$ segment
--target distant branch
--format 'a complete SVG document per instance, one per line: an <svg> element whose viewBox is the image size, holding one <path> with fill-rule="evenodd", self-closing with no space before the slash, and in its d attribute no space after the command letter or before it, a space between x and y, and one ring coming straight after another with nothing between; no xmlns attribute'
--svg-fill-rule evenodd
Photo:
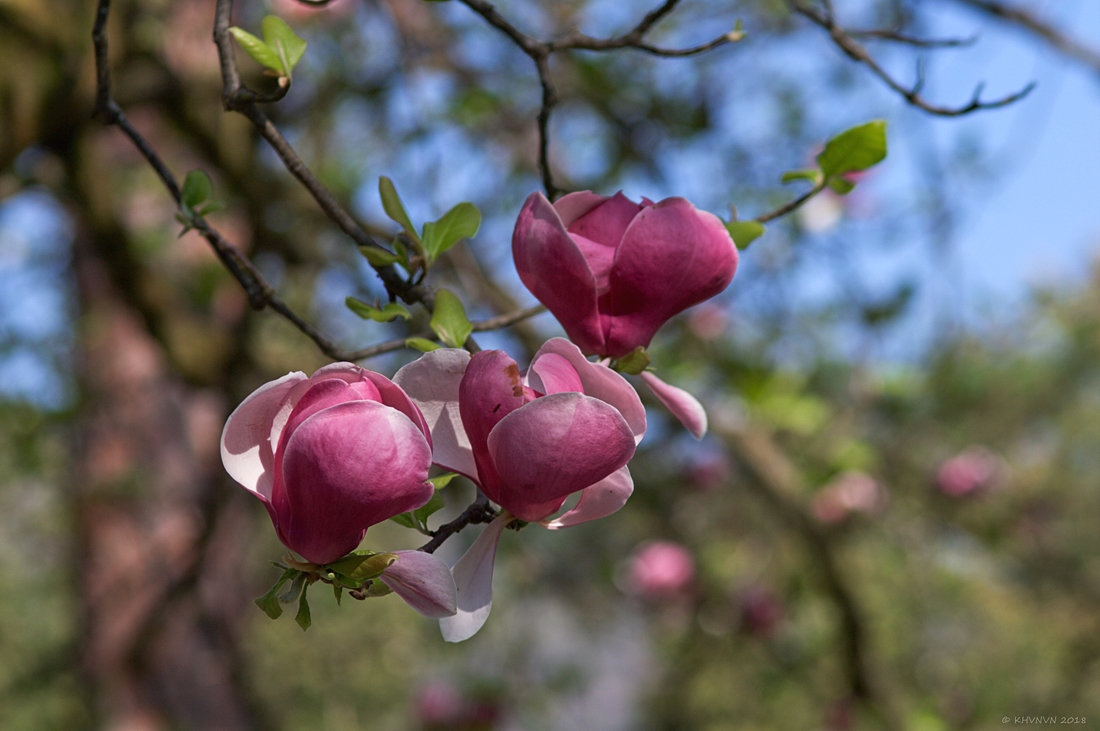
<svg viewBox="0 0 1100 731"><path fill-rule="evenodd" d="M981 100L982 84L977 87L968 103L956 107L942 106L931 103L922 96L923 79L918 73L918 80L911 86L904 85L887 72L865 48L854 38L852 33L838 26L833 15L831 3L824 2L821 9L801 0L790 0L793 10L828 32L833 43L851 59L866 66L871 72L914 107L938 116L960 116L974 112L1004 107L1026 97L1035 87L1035 82L1030 83L1015 93L990 101Z"/></svg>

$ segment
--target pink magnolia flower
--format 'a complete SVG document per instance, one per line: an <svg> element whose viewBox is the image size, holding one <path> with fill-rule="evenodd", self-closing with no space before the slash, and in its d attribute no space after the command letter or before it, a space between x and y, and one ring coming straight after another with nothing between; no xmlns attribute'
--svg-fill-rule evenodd
<svg viewBox="0 0 1100 731"><path fill-rule="evenodd" d="M634 553L630 560L628 573L629 589L640 596L653 599L671 598L684 595L690 591L695 579L695 564L691 553L680 544L672 541L653 541L642 544Z"/></svg>
<svg viewBox="0 0 1100 731"><path fill-rule="evenodd" d="M723 291L733 278L738 264L738 251L720 219L708 212L700 211L683 198L669 198L657 203L645 199L638 205L620 193L608 198L585 191L571 193L552 204L540 193L530 194L521 210L513 234L513 255L519 276L530 292L554 314L570 337L585 353L617 358L649 344L656 331L672 316ZM707 429L704 407L690 394L646 372L641 377L660 401L699 439Z"/></svg>
<svg viewBox="0 0 1100 731"><path fill-rule="evenodd" d="M263 385L246 398L228 418L221 439L222 462L231 476L264 503L282 543L317 565L333 561L356 549L369 526L422 505L432 497L433 487L426 481L431 463L431 442L428 427L417 407L399 387L383 376L346 362L323 367L309 377L298 371Z"/></svg>
<svg viewBox="0 0 1100 731"><path fill-rule="evenodd" d="M710 213L697 210L684 198L669 198L659 202L634 203L620 193L608 198L585 191L566 195L553 204L537 191L528 197L518 217L513 236L513 253L519 276L529 291L555 315L570 337L585 353L620 358L638 346L647 346L658 328L674 315L723 291L733 278L739 260L735 245L720 219Z"/></svg>
<svg viewBox="0 0 1100 731"><path fill-rule="evenodd" d="M980 493L996 486L1003 473L1003 463L999 456L987 448L980 446L971 446L941 464L937 470L936 483L941 492L952 497L961 497Z"/></svg>
<svg viewBox="0 0 1100 731"><path fill-rule="evenodd" d="M441 622L445 639L457 642L475 634L488 616L491 600L492 567L498 540L505 526L516 518L556 529L602 517L620 509L634 488L626 465L646 430L645 411L636 393L621 375L604 366L587 361L576 346L560 337L547 342L535 356L525 375L503 351L482 351L471 356L464 350L436 349L401 369L394 378L422 410L432 430L435 463L471 478L503 510L453 568L458 591L458 614ZM558 518L552 518L571 494L581 493L576 505Z"/></svg>
<svg viewBox="0 0 1100 731"><path fill-rule="evenodd" d="M816 494L812 503L812 510L816 518L824 524L838 524L857 514L872 515L882 512L886 507L888 499L884 487L870 475L860 471L846 471L837 475Z"/></svg>

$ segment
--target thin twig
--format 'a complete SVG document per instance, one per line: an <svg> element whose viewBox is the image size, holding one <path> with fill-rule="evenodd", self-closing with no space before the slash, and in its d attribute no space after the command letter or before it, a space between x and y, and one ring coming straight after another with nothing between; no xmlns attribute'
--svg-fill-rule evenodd
<svg viewBox="0 0 1100 731"><path fill-rule="evenodd" d="M460 531L468 525L472 524L489 522L498 515L490 506L487 498L479 492L477 498L456 518L433 531L431 540L422 546L418 550L428 553L432 553L436 550L451 536Z"/></svg>
<svg viewBox="0 0 1100 731"><path fill-rule="evenodd" d="M823 179L799 197L771 211L751 219L760 223L765 223L778 218L792 212L800 207L825 189L827 184Z"/></svg>
<svg viewBox="0 0 1100 731"><path fill-rule="evenodd" d="M917 83L910 87L902 84L886 71L864 47L855 40L851 34L836 23L830 5L826 3L824 11L799 0L791 0L791 6L793 10L828 32L833 43L851 59L866 66L871 72L913 106L932 114L945 117L960 116L977 111L989 110L1007 106L1026 97L1036 86L1035 82L1029 83L1019 91L991 101L981 100L982 85L978 85L968 103L954 107L936 105L931 103L920 95L924 80L919 77Z"/></svg>

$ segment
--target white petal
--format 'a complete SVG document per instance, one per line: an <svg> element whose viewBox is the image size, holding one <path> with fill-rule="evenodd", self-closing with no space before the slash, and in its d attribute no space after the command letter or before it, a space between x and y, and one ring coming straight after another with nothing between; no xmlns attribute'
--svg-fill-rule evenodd
<svg viewBox="0 0 1100 731"><path fill-rule="evenodd" d="M307 379L303 372L293 372L265 384L254 391L234 410L227 420L221 438L221 455L224 467L233 479L265 500L269 499L272 480L271 469L277 444L271 441L274 427L277 422L279 433L293 407L289 397L293 389Z"/></svg>
<svg viewBox="0 0 1100 731"><path fill-rule="evenodd" d="M513 519L511 515L503 513L490 523L455 565L452 571L457 589L457 610L456 615L440 619L440 627L443 639L449 642L458 642L466 640L478 632L489 616L492 600L492 586L493 566L498 543L505 526Z"/></svg>
<svg viewBox="0 0 1100 731"><path fill-rule="evenodd" d="M420 409L430 430L433 447L433 461L444 468L458 472L477 481L477 472L469 440L463 427L459 411L458 396L459 386L471 356L467 351L458 349L438 349L427 353L400 369L393 379Z"/></svg>

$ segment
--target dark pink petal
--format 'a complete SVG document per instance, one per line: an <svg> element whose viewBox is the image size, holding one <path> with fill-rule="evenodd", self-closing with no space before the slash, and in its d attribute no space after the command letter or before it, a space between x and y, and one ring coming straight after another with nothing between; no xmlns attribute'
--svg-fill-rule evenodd
<svg viewBox="0 0 1100 731"><path fill-rule="evenodd" d="M285 495L285 504L275 501L278 518L277 529L283 542L311 562L328 563L355 549L369 526L425 504L435 491L426 481L431 461L431 449L419 428L402 413L374 401L350 401L321 410L302 422L288 437L282 456L282 474L276 478L275 493Z"/></svg>
<svg viewBox="0 0 1100 731"><path fill-rule="evenodd" d="M497 502L514 515L525 521L541 520L558 508L568 495L598 482L627 463L635 451L633 433L619 412L603 401L577 393L557 393L540 398L513 412L500 421L489 435L488 449L503 488Z"/></svg>
<svg viewBox="0 0 1100 731"><path fill-rule="evenodd" d="M697 210L683 198L670 198L643 210L630 224L617 251L611 273L608 305L603 311L606 341L603 355L618 357L638 346L646 346L658 328L670 317L721 292L733 278L739 260L736 249L722 222L710 213Z"/></svg>
<svg viewBox="0 0 1100 731"><path fill-rule="evenodd" d="M565 358L573 367L582 386L579 390L588 395L601 400L616 408L623 416L634 434L636 444L640 442L646 431L646 416L644 407L635 390L623 376L604 365L588 361L576 345L562 338L553 338L545 343L539 350L532 361L530 372L537 375L540 371L542 359L551 354ZM536 377L528 376L534 382Z"/></svg>
<svg viewBox="0 0 1100 731"><path fill-rule="evenodd" d="M533 193L527 199L517 219L512 241L513 254L517 271L524 284L534 296L552 312L572 339L588 352L600 352L603 348L602 330L597 305L597 290L596 279L581 251L571 238L554 207L541 193Z"/></svg>
<svg viewBox="0 0 1100 731"><path fill-rule="evenodd" d="M581 491L581 496L576 506L559 517L543 523L547 529L558 529L568 527L607 516L617 511L624 506L633 491L633 482L628 467L624 466L599 482Z"/></svg>
<svg viewBox="0 0 1100 731"><path fill-rule="evenodd" d="M259 388L247 397L230 415L225 425L221 438L221 455L224 467L231 477L266 503L271 497L275 448L270 439L274 422L279 421L284 423L293 407L293 403L287 403L288 395L296 385L307 380L303 372L292 372Z"/></svg>
<svg viewBox="0 0 1100 731"><path fill-rule="evenodd" d="M466 350L441 348L425 354L403 367L396 373L394 380L408 395L421 411L432 435L433 461L446 469L460 473L477 482L478 476L469 439L462 424L459 408L459 388L471 356Z"/></svg>
<svg viewBox="0 0 1100 731"><path fill-rule="evenodd" d="M300 424L317 412L343 402L352 401L369 401L380 402L380 396L377 388L370 381L358 380L350 382L338 378L320 379L311 378L309 388L301 396L295 405L285 424L281 437L278 443L280 445L293 434Z"/></svg>
<svg viewBox="0 0 1100 731"><path fill-rule="evenodd" d="M708 427L707 415L701 403L693 396L683 389L667 384L650 371L644 371L641 375L642 379L652 392L658 399L696 439L701 439L706 432Z"/></svg>
<svg viewBox="0 0 1100 731"><path fill-rule="evenodd" d="M452 616L456 613L457 605L456 586L450 570L442 561L433 555L419 551L407 550L395 552L397 560L386 569L380 580L417 611L425 616L435 619Z"/></svg>
<svg viewBox="0 0 1100 731"><path fill-rule="evenodd" d="M459 387L459 407L462 423L469 440L477 469L478 483L489 498L499 503L499 481L488 452L487 443L489 434L495 425L508 414L524 405L528 401L517 363L500 349L476 352L471 358Z"/></svg>
<svg viewBox="0 0 1100 731"><path fill-rule="evenodd" d="M491 522L454 566L452 571L457 591L457 610L455 615L440 619L440 628L444 640L450 642L464 641L478 632L488 618L491 609L493 569L497 547L504 528L514 518L504 512Z"/></svg>
<svg viewBox="0 0 1100 731"><path fill-rule="evenodd" d="M370 371L364 371L364 377L372 383L379 394L379 402L396 409L407 416L412 422L418 426L431 445L430 430L423 415L419 409L402 388L388 378L378 373Z"/></svg>
<svg viewBox="0 0 1100 731"><path fill-rule="evenodd" d="M629 200L620 191L583 215L565 225L570 234L582 236L596 243L613 249L618 246L632 220L642 211L644 207ZM555 204L560 216L562 210Z"/></svg>

